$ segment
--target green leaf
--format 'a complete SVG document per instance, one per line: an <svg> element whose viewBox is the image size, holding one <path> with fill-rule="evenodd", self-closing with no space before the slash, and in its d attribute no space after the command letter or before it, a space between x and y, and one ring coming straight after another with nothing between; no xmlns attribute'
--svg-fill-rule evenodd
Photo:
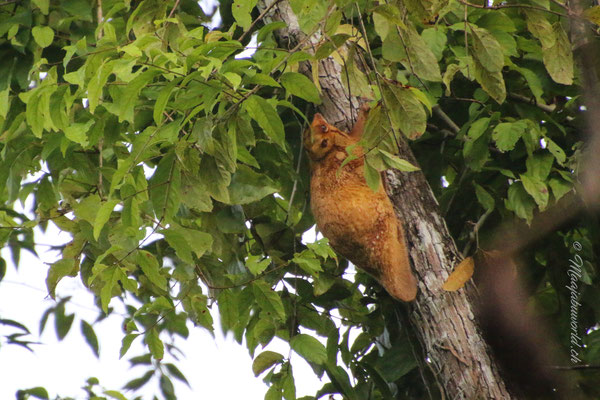
<svg viewBox="0 0 600 400"><path fill-rule="evenodd" d="M484 208L487 212L489 212L493 210L495 206L495 202L493 197L481 186L476 183L475 184L475 190L478 201Z"/></svg>
<svg viewBox="0 0 600 400"><path fill-rule="evenodd" d="M318 273L323 271L320 260L316 258L315 253L311 251L304 250L300 253L295 255L292 261L298 265L306 272L314 276L318 276Z"/></svg>
<svg viewBox="0 0 600 400"><path fill-rule="evenodd" d="M81 331L87 343L95 354L98 359L99 357L99 347L98 340L95 333L93 327L89 323L84 320L81 320Z"/></svg>
<svg viewBox="0 0 600 400"><path fill-rule="evenodd" d="M136 390L145 385L153 376L155 372L155 369L151 369L145 373L142 377L134 379L128 382L124 387L124 389L132 390Z"/></svg>
<svg viewBox="0 0 600 400"><path fill-rule="evenodd" d="M533 10L523 10L527 18L527 27L530 32L540 41L543 47L547 48L553 46L556 39L552 27L550 23L547 19L547 14L541 11Z"/></svg>
<svg viewBox="0 0 600 400"><path fill-rule="evenodd" d="M40 138L42 137L42 133L44 129L44 123L43 114L40 109L39 105L41 96L41 91L35 89L24 95L22 92L19 96L21 100L27 104L26 111L26 119L27 123L30 127L35 137Z"/></svg>
<svg viewBox="0 0 600 400"><path fill-rule="evenodd" d="M124 395L117 391L113 390L105 390L103 393L108 396L113 398L117 400L127 400L127 399Z"/></svg>
<svg viewBox="0 0 600 400"><path fill-rule="evenodd" d="M391 30L394 26L383 16L379 13L375 12L372 15L373 20L373 24L375 31L380 37L383 42L388 35Z"/></svg>
<svg viewBox="0 0 600 400"><path fill-rule="evenodd" d="M281 400L282 398L281 388L277 385L271 385L265 395L264 400Z"/></svg>
<svg viewBox="0 0 600 400"><path fill-rule="evenodd" d="M373 10L374 15L380 15L386 19L390 23L394 26L397 26L403 29L407 28L402 19L402 14L396 6L392 4L382 4L378 6ZM382 39L386 38L382 35Z"/></svg>
<svg viewBox="0 0 600 400"><path fill-rule="evenodd" d="M376 367L372 366L367 362L361 362L360 365L369 373L369 377L373 380L375 384L380 391L383 396L383 398L387 398L391 399L394 397L392 393L388 384Z"/></svg>
<svg viewBox="0 0 600 400"><path fill-rule="evenodd" d="M473 40L473 55L486 70L493 73L501 71L504 65L504 57L502 48L494 36L484 29L469 25L472 34L471 36Z"/></svg>
<svg viewBox="0 0 600 400"><path fill-rule="evenodd" d="M287 27L286 23L282 21L275 21L277 22L273 22L266 24L260 28L257 37L257 42L259 43L265 40L269 34L276 30L281 29Z"/></svg>
<svg viewBox="0 0 600 400"><path fill-rule="evenodd" d="M252 119L256 121L260 127L264 130L268 137L285 150L285 134L283 124L275 108L268 102L260 96L252 95L244 103L244 108L248 113Z"/></svg>
<svg viewBox="0 0 600 400"><path fill-rule="evenodd" d="M540 76L532 71L528 69L524 68L520 68L516 66L511 66L511 68L521 73L526 80L529 88L535 97L536 101L540 104L545 104L543 97L542 97L544 93Z"/></svg>
<svg viewBox="0 0 600 400"><path fill-rule="evenodd" d="M317 256L321 257L326 260L330 257L337 260L337 256L331 247L327 238L323 238L313 243L306 243L307 247L314 252Z"/></svg>
<svg viewBox="0 0 600 400"><path fill-rule="evenodd" d="M111 113L113 113L119 117L119 122L127 121L134 124L134 109L138 102L140 91L160 72L155 69L149 69L139 75L119 91L118 95L113 95L116 99L111 108L108 104L104 104Z"/></svg>
<svg viewBox="0 0 600 400"><path fill-rule="evenodd" d="M180 203L179 198L179 189L181 185L181 174L179 165L176 161L175 151L171 151L161 159L156 170L149 182L149 192L155 214L159 218L165 219L169 222L179 208Z"/></svg>
<svg viewBox="0 0 600 400"><path fill-rule="evenodd" d="M122 346L121 344L120 354L119 358L121 358L126 354L132 343L140 334L134 333L130 333L126 335L125 335L122 340Z"/></svg>
<svg viewBox="0 0 600 400"><path fill-rule="evenodd" d="M465 161L469 167L476 171L480 171L488 160L490 156L488 145L489 141L489 134L483 134L475 140L468 140L465 144L463 148L463 154Z"/></svg>
<svg viewBox="0 0 600 400"><path fill-rule="evenodd" d="M264 351L255 358L252 365L252 369L256 377L275 364L284 359L283 355L275 352L269 351Z"/></svg>
<svg viewBox="0 0 600 400"><path fill-rule="evenodd" d="M42 400L48 400L49 398L48 394L46 389L42 387L36 387L25 390L20 390L16 392L16 398L19 399L26 399L28 394L29 395Z"/></svg>
<svg viewBox="0 0 600 400"><path fill-rule="evenodd" d="M520 175L523 186L529 195L532 196L535 201L539 206L540 210L544 210L548 203L549 197L549 192L547 187L545 183L539 180L538 178L529 176L525 174Z"/></svg>
<svg viewBox="0 0 600 400"><path fill-rule="evenodd" d="M152 328L146 333L145 337L145 341L153 357L157 360L162 360L164 356L164 343L160 340L159 335L156 328Z"/></svg>
<svg viewBox="0 0 600 400"><path fill-rule="evenodd" d="M158 262L155 256L151 253L142 249L137 252L137 257L136 259L138 264L144 273L145 276L155 285L161 289L168 290L166 277L160 274L160 270Z"/></svg>
<svg viewBox="0 0 600 400"><path fill-rule="evenodd" d="M395 30L391 30L383 41L382 46L382 55L384 59L395 62L399 62L403 63L408 62L408 58L404 44L400 36Z"/></svg>
<svg viewBox="0 0 600 400"><path fill-rule="evenodd" d="M554 157L550 154L545 152L543 153L535 153L528 157L526 161L527 171L527 175L535 178L541 181L545 181L550 173L554 161Z"/></svg>
<svg viewBox="0 0 600 400"><path fill-rule="evenodd" d="M370 165L368 158L364 164L364 176L367 184L371 190L375 191L375 192L379 190L381 183L381 176L379 171Z"/></svg>
<svg viewBox="0 0 600 400"><path fill-rule="evenodd" d="M218 298L218 302L219 310L221 318L221 323L224 330L231 329L234 327L238 320L239 316L239 308L240 308L238 292L235 292L231 290L225 289L219 294Z"/></svg>
<svg viewBox="0 0 600 400"><path fill-rule="evenodd" d="M286 315L284 307L280 297L266 282L258 280L252 283L253 291L256 301L264 312L265 312L273 318L277 318L283 321Z"/></svg>
<svg viewBox="0 0 600 400"><path fill-rule="evenodd" d="M88 103L90 112L93 113L98 105L103 96L103 91L105 87L107 81L112 71L115 61L109 61L102 64L95 73L89 81L87 89L88 99L89 103Z"/></svg>
<svg viewBox="0 0 600 400"><path fill-rule="evenodd" d="M383 92L393 125L403 133L407 138L414 139L419 137L425 132L426 126L427 116L422 104L410 89L397 86L385 86Z"/></svg>
<svg viewBox="0 0 600 400"><path fill-rule="evenodd" d="M593 6L589 8L585 10L584 9L583 16L586 18L591 22L597 25L600 25L600 6Z"/></svg>
<svg viewBox="0 0 600 400"><path fill-rule="evenodd" d="M239 165L236 171L231 178L231 182L228 188L229 194L229 204L237 204L241 205L251 203L259 200L270 194L275 193L278 189L270 178L264 174L260 174L254 171L250 168L243 165Z"/></svg>
<svg viewBox="0 0 600 400"><path fill-rule="evenodd" d="M68 126L64 131L65 136L70 140L76 143L78 143L84 147L88 147L88 138L89 134L88 132L90 128L95 122L92 118L85 123L73 123Z"/></svg>
<svg viewBox="0 0 600 400"><path fill-rule="evenodd" d="M395 341L395 344L383 354L383 356L375 360L374 365L381 374L383 378L389 382L394 382L401 378L414 369L417 365L412 348L407 342L402 340L400 341Z"/></svg>
<svg viewBox="0 0 600 400"><path fill-rule="evenodd" d="M514 212L519 217L526 220L529 224L533 217L533 211L535 207L535 203L525 190L521 182L515 182L509 186L507 199L505 201L506 208Z"/></svg>
<svg viewBox="0 0 600 400"><path fill-rule="evenodd" d="M236 21L243 29L248 30L252 22L252 18L251 13L256 4L256 0L234 0L231 7L232 14Z"/></svg>
<svg viewBox="0 0 600 400"><path fill-rule="evenodd" d="M166 363L162 365L164 365L172 376L184 383L189 387L191 388L191 387L188 381L181 371L173 364L171 363Z"/></svg>
<svg viewBox="0 0 600 400"><path fill-rule="evenodd" d="M563 149L552 140L548 137L544 137L544 138L547 143L547 148L550 152L555 158L557 162L561 165L566 161L566 155Z"/></svg>
<svg viewBox="0 0 600 400"><path fill-rule="evenodd" d="M326 15L328 10L328 3L315 0L291 0L290 4L294 12L298 18L300 28L304 33L309 34L313 31Z"/></svg>
<svg viewBox="0 0 600 400"><path fill-rule="evenodd" d="M246 258L245 264L249 271L255 276L260 274L271 264L271 260L268 258L264 258L259 255L248 255L247 260Z"/></svg>
<svg viewBox="0 0 600 400"><path fill-rule="evenodd" d="M59 340L63 340L69 332L71 327L74 320L74 314L67 315L65 312L65 307L62 301L56 308L54 313L55 319L55 329L57 336Z"/></svg>
<svg viewBox="0 0 600 400"><path fill-rule="evenodd" d="M100 207L95 217L94 223L93 234L94 239L98 240L103 227L108 221L115 207L119 202L119 200L110 200L103 203Z"/></svg>
<svg viewBox="0 0 600 400"><path fill-rule="evenodd" d="M104 281L104 285L101 290L100 294L101 306L105 314L109 313L108 312L108 306L112 297L113 290L118 280L117 267L113 267L111 268L107 268L102 274L102 280Z"/></svg>
<svg viewBox="0 0 600 400"><path fill-rule="evenodd" d="M302 74L294 72L285 72L280 79L281 83L288 92L305 100L317 104L321 104L321 101L319 93L315 85L309 78Z"/></svg>
<svg viewBox="0 0 600 400"><path fill-rule="evenodd" d="M185 236L183 232L173 229L168 229L161 231L169 245L174 249L176 254L180 259L186 263L193 264L194 260L192 254L192 249Z"/></svg>
<svg viewBox="0 0 600 400"><path fill-rule="evenodd" d="M419 35L414 27L411 25L404 30L401 29L401 34L404 40L403 44L406 46L407 58L401 61L405 68L421 78L429 81L438 82L442 81L439 65L436 57L423 38Z"/></svg>
<svg viewBox="0 0 600 400"><path fill-rule="evenodd" d="M219 163L212 157L204 155L201 160L199 171L199 176L203 185L205 186L209 194L216 200L225 203L230 203L228 187L231 181L231 175L222 164Z"/></svg>
<svg viewBox="0 0 600 400"><path fill-rule="evenodd" d="M421 170L406 160L401 158L382 149L379 149L379 153L383 154L383 159L387 166L390 168L396 169L400 171L407 172L411 172Z"/></svg>
<svg viewBox="0 0 600 400"><path fill-rule="evenodd" d="M553 33L555 40L552 46L547 47L543 47L543 61L549 74L555 82L566 85L571 85L573 82L573 55L571 47L571 43L565 31L560 22L556 22L553 26Z"/></svg>
<svg viewBox="0 0 600 400"><path fill-rule="evenodd" d="M51 27L45 26L34 26L31 32L33 36L35 41L40 47L45 48L51 45L54 39L54 32Z"/></svg>
<svg viewBox="0 0 600 400"><path fill-rule="evenodd" d="M325 346L317 339L307 334L299 334L290 339L290 345L292 349L306 360L313 363L321 365L325 363L327 359L327 354Z"/></svg>
<svg viewBox="0 0 600 400"><path fill-rule="evenodd" d="M48 15L49 9L50 0L33 0L33 3L37 6L38 6L43 15Z"/></svg>
<svg viewBox="0 0 600 400"><path fill-rule="evenodd" d="M156 124L159 125L162 123L163 117L163 113L170 98L171 94L175 88L181 81L184 77L177 77L168 83L160 92L158 96L154 105L153 118Z"/></svg>
<svg viewBox="0 0 600 400"><path fill-rule="evenodd" d="M64 258L52 264L51 265L47 273L46 284L47 288L50 295L54 300L55 296L55 290L58 283L63 277L68 276L76 276L78 269L78 264L76 264L74 259L70 258Z"/></svg>
<svg viewBox="0 0 600 400"><path fill-rule="evenodd" d="M557 201L574 188L572 184L561 179L555 178L551 178L548 182L553 194L556 201Z"/></svg>
<svg viewBox="0 0 600 400"><path fill-rule="evenodd" d="M10 99L9 97L10 89L8 88L5 89L0 91L0 118L6 118L7 115L10 108Z"/></svg>
<svg viewBox="0 0 600 400"><path fill-rule="evenodd" d="M245 80L247 83L264 86L278 87L282 86L273 78L269 75L262 73L256 73L256 74L250 77L246 77Z"/></svg>
<svg viewBox="0 0 600 400"><path fill-rule="evenodd" d="M501 71L489 71L483 67L476 58L473 63L473 74L478 83L480 84L484 91L490 95L494 100L500 104L502 104L506 98L506 88L503 76Z"/></svg>
<svg viewBox="0 0 600 400"><path fill-rule="evenodd" d="M382 54L384 58L390 61L401 62L404 68L423 79L430 81L438 82L442 80L439 65L436 57L423 38L417 33L413 26L401 31L401 37L395 30L391 30L383 42L382 50Z"/></svg>
<svg viewBox="0 0 600 400"><path fill-rule="evenodd" d="M494 129L492 133L492 139L496 142L496 146L501 152L510 151L514 149L516 143L520 139L527 128L527 124L522 121L518 121L516 122L499 123Z"/></svg>
<svg viewBox="0 0 600 400"><path fill-rule="evenodd" d="M296 400L296 391L294 379L291 365L288 363L285 368L285 373L283 374L282 381L283 397L287 400Z"/></svg>

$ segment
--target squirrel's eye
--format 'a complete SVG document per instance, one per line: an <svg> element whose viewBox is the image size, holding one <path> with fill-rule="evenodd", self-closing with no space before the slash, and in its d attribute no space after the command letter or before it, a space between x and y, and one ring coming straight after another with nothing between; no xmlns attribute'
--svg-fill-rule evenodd
<svg viewBox="0 0 600 400"><path fill-rule="evenodd" d="M328 131L328 127L325 125L321 125L321 127L320 127L322 132L325 133Z"/></svg>
<svg viewBox="0 0 600 400"><path fill-rule="evenodd" d="M323 148L327 147L328 143L328 140L326 139L322 141L320 145Z"/></svg>

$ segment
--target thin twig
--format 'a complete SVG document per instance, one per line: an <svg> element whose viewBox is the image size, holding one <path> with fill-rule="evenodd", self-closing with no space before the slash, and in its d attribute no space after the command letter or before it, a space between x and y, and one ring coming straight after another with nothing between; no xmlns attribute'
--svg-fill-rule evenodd
<svg viewBox="0 0 600 400"><path fill-rule="evenodd" d="M293 186L288 205L286 223L289 219L290 213L295 194L297 190L298 178L300 171L302 156L304 151L303 146L303 137L302 133L305 129L304 124L300 124L301 126L300 142L299 149L298 159L296 169L296 175ZM295 247L295 240L294 245Z"/></svg>
<svg viewBox="0 0 600 400"><path fill-rule="evenodd" d="M446 123L451 130L456 134L460 131L460 127L445 113L439 105L436 105L432 107L433 114L434 113L435 114Z"/></svg>
<svg viewBox="0 0 600 400"><path fill-rule="evenodd" d="M248 280L238 284L234 284L227 286L215 286L209 283L207 278L201 270L198 264L195 265L195 269L197 274L201 278L203 283L211 290L223 290L246 286L251 283L260 279L269 274L279 270L289 265L289 262L286 262L260 274Z"/></svg>
<svg viewBox="0 0 600 400"><path fill-rule="evenodd" d="M393 125L381 83L379 74L376 68L376 64L370 47L363 20L358 3L354 2L357 9L360 24L362 31L363 38L373 67L378 88L381 95L382 105L384 109L386 115L395 141L397 146L399 147L398 138ZM366 152L368 153L371 149Z"/></svg>
<svg viewBox="0 0 600 400"><path fill-rule="evenodd" d="M535 100L519 94L513 93L509 93L509 97L515 100L537 106L539 108L544 111L548 113L551 113L555 111L556 107L555 105L548 105L537 103Z"/></svg>
<svg viewBox="0 0 600 400"><path fill-rule="evenodd" d="M252 23L248 29L239 37L238 42L242 42L245 37L249 34L257 23L262 20L269 11L276 5L282 1L283 0L276 0L268 6Z"/></svg>
<svg viewBox="0 0 600 400"><path fill-rule="evenodd" d="M103 138L100 138L98 143L99 157L99 161L98 182L98 193L101 199L104 199L103 190Z"/></svg>
<svg viewBox="0 0 600 400"><path fill-rule="evenodd" d="M180 2L180 0L176 0L176 1L173 7L168 16L168 18L171 18L173 15Z"/></svg>
<svg viewBox="0 0 600 400"><path fill-rule="evenodd" d="M541 7L532 5L522 4L510 4L488 5L481 5L470 3L464 0L457 0L463 5L475 8L482 9L496 10L506 8L520 8L531 9L545 12L563 17L568 17L568 15L558 12Z"/></svg>
<svg viewBox="0 0 600 400"><path fill-rule="evenodd" d="M562 366L550 366L551 369L560 370L596 370L600 369L600 365L596 365L582 364L583 365Z"/></svg>
<svg viewBox="0 0 600 400"><path fill-rule="evenodd" d="M469 235L469 240L465 247L461 253L463 257L466 257L472 246L474 242L479 242L478 232L491 213L491 210L488 210L482 215L474 226L472 230ZM477 249L479 246L477 243Z"/></svg>
<svg viewBox="0 0 600 400"><path fill-rule="evenodd" d="M103 18L102 4L102 0L98 0L97 7L97 22L99 26L102 24ZM101 28L98 33L98 39L102 38L103 34L103 28Z"/></svg>

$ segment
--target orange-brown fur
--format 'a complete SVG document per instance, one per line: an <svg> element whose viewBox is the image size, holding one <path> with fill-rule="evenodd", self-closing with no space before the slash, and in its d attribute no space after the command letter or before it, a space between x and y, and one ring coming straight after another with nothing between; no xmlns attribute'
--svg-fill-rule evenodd
<svg viewBox="0 0 600 400"><path fill-rule="evenodd" d="M368 187L363 174L364 160L362 148L357 145L353 151L358 158L349 162L338 172L343 160L347 157L346 147L359 141L369 108L363 107L358 120L351 133L342 132L330 124L319 114L315 115L310 128L305 133L304 144L311 159L311 208L319 229L329 240L331 245L335 250L357 266L365 270L377 279L393 297L408 302L415 298L417 290L416 280L411 271L403 231L396 217L393 206L382 185L375 192Z"/></svg>

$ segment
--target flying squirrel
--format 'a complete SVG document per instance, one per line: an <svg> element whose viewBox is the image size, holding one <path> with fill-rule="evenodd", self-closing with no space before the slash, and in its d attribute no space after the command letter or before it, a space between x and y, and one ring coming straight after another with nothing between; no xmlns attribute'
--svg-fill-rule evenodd
<svg viewBox="0 0 600 400"><path fill-rule="evenodd" d="M367 184L363 174L364 164L364 150L357 144L352 151L357 158L349 162L338 172L347 155L346 147L358 142L362 136L369 109L368 105L362 105L358 119L350 133L343 132L328 123L321 114L316 113L309 129L304 132L304 144L311 161L311 208L319 229L336 251L358 267L366 271L380 282L391 296L402 301L411 301L415 299L417 291L417 283L410 266L404 235L404 231L396 216L393 206L381 182L377 191L373 191Z"/></svg>

